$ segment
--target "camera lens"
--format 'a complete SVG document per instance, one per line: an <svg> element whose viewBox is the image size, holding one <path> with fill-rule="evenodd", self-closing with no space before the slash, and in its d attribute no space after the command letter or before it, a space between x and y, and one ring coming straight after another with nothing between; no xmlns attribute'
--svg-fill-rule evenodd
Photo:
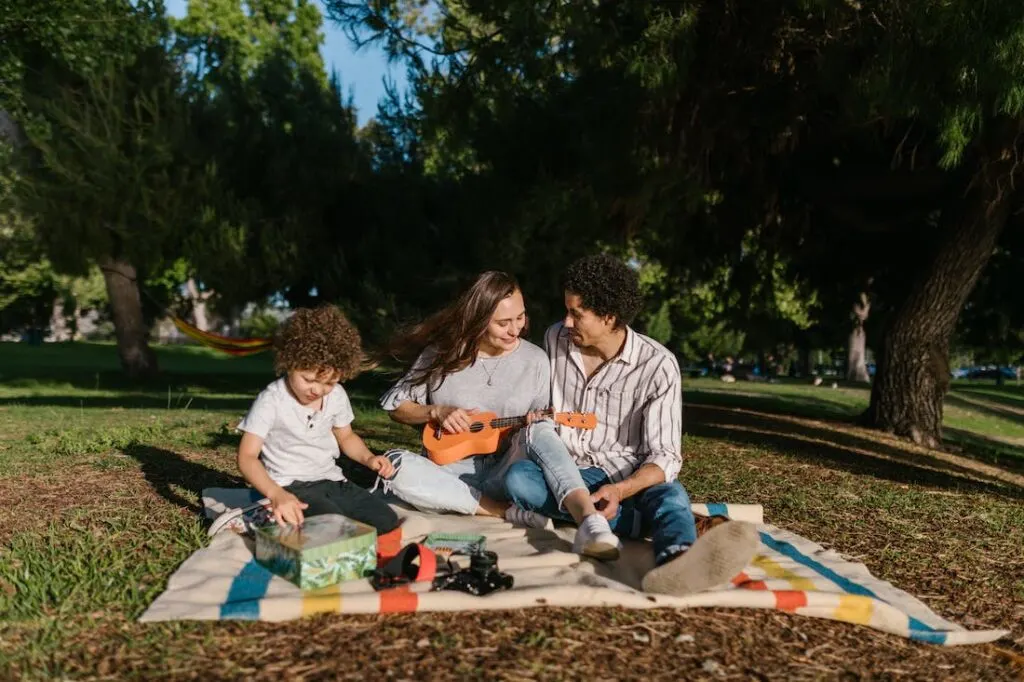
<svg viewBox="0 0 1024 682"><path fill-rule="evenodd" d="M476 552L471 556L470 563L470 569L473 573L481 576L486 575L496 568L497 562L497 556L495 552L491 551Z"/></svg>

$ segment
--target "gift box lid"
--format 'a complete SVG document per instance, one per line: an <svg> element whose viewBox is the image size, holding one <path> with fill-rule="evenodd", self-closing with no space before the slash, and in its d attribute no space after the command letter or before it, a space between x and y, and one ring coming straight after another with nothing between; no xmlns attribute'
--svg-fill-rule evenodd
<svg viewBox="0 0 1024 682"><path fill-rule="evenodd" d="M352 545L361 546L375 542L376 533L373 527L338 514L326 514L307 518L301 526L273 524L257 528L257 533L266 539L306 555L320 548L336 546L348 540L359 540ZM345 550L342 545L339 550Z"/></svg>

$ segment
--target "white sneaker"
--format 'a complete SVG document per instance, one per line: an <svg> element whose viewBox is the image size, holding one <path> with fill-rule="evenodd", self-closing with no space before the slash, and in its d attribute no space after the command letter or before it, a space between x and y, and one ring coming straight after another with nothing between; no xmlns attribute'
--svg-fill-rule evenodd
<svg viewBox="0 0 1024 682"><path fill-rule="evenodd" d="M536 528L540 529L553 530L554 526L552 519L541 514L523 509L514 504L507 508L504 517L507 522L519 527Z"/></svg>
<svg viewBox="0 0 1024 682"><path fill-rule="evenodd" d="M584 518L577 531L573 545L573 552L602 560L614 560L618 559L622 545L620 539L611 530L607 519L599 513L594 513Z"/></svg>
<svg viewBox="0 0 1024 682"><path fill-rule="evenodd" d="M266 497L256 503L242 508L228 509L215 519L208 531L208 536L212 536L224 530L228 530L245 535L250 534L255 526L261 526L273 521L273 517L268 506L271 502Z"/></svg>

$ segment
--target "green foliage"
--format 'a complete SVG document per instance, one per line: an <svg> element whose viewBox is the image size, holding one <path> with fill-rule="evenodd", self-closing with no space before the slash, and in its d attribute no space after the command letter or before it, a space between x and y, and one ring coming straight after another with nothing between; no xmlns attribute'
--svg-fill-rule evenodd
<svg viewBox="0 0 1024 682"><path fill-rule="evenodd" d="M48 257L60 271L84 275L90 264L106 258L124 259L144 269L160 267L165 253L176 251L181 231L189 227L201 187L200 170L194 160L188 112L177 92L180 76L163 43L167 31L161 3L98 2L92 18L77 17L66 27L66 40L36 61L30 86L19 93L25 109L23 164L14 189L19 209L31 217ZM88 55L83 45L92 42Z"/></svg>
<svg viewBox="0 0 1024 682"><path fill-rule="evenodd" d="M683 358L694 360L702 360L710 356L720 360L730 356L734 358L739 357L745 348L745 333L731 329L724 320L714 323L703 325L692 330L683 337L678 346L677 351Z"/></svg>
<svg viewBox="0 0 1024 682"><path fill-rule="evenodd" d="M670 305L668 301L663 301L654 313L647 315L645 322L645 330L646 334L655 340L663 344L668 344L673 336L673 329L670 312Z"/></svg>
<svg viewBox="0 0 1024 682"><path fill-rule="evenodd" d="M959 321L955 343L963 349L969 350L978 363L1024 364L1024 302L1019 294L1020 273L1024 270L1024 233L1019 228L1007 232L966 306Z"/></svg>
<svg viewBox="0 0 1024 682"><path fill-rule="evenodd" d="M59 294L65 299L65 307L78 309L83 311L100 309L106 305L106 293L104 280L100 268L92 267L86 275L77 277L64 275L57 276Z"/></svg>
<svg viewBox="0 0 1024 682"><path fill-rule="evenodd" d="M39 329L48 326L51 307L58 290L57 278L49 262L44 257L29 228L17 214L10 214L0 220L0 333L27 328Z"/></svg>
<svg viewBox="0 0 1024 682"><path fill-rule="evenodd" d="M1018 117L1023 103L1021 85L1024 81L1024 10L1015 2L976 3L969 0L929 0L914 4L912 11L905 2L891 0L868 7L857 4L830 3L825 13L829 29L857 22L859 30L850 34L843 49L866 48L860 53L866 56L853 76L856 87L849 90L847 99L861 98L857 111L868 111L887 117L914 118L937 131L941 149L940 165L949 168L961 162L970 145L980 137L998 116Z"/></svg>
<svg viewBox="0 0 1024 682"><path fill-rule="evenodd" d="M567 261L600 243L656 254L680 298L691 297L723 267L729 274L727 285L716 287L707 314L671 297L673 335L681 339L698 329L742 330L754 350L816 336L829 343L847 333L849 302L873 275L877 319L886 321L918 268L907 267L906 256L934 238L925 219L961 193L975 169L969 151L984 141L997 119L1024 107L1024 14L1016 3L925 2L919 6L896 0L873 4L797 0L746 7L740 22L729 7L706 3L510 3L447 1L426 13L421 2L328 2L328 12L363 40L377 40L409 66L415 103L390 115L386 136L375 130L376 139L401 140L402 160L445 186L445 200L458 206L417 223L460 244L470 224L482 249L459 260L436 256L444 271L493 264L530 273L541 293ZM887 178L914 169L913 183L900 176L883 195ZM926 193L917 177L939 178ZM944 172L958 162L966 164L962 175ZM663 313L660 294L648 319ZM876 185L863 190L865 176L878 178ZM532 248L542 233L546 249Z"/></svg>
<svg viewBox="0 0 1024 682"><path fill-rule="evenodd" d="M242 319L240 325L240 334L245 337L258 338L270 338L274 336L280 324L279 317L268 310L264 309L256 309L252 314Z"/></svg>
<svg viewBox="0 0 1024 682"><path fill-rule="evenodd" d="M321 17L315 5L305 0L211 0L190 3L187 17L175 23L176 50L190 66L185 89L195 115L195 129L211 159L211 195L198 227L188 235L184 249L205 284L217 293L225 305L235 305L283 291L300 304L311 288L333 289L324 279L340 278L347 282L347 250L338 248L339 237L353 233L363 200L359 180L367 169L369 156L355 136L355 113L341 98L336 80L328 79L319 50L322 39Z"/></svg>
<svg viewBox="0 0 1024 682"><path fill-rule="evenodd" d="M27 328L40 329L48 324L49 312L58 288L57 278L38 241L32 225L17 209L13 197L13 190L17 177L16 171L10 163L10 150L4 146L0 151L0 333Z"/></svg>
<svg viewBox="0 0 1024 682"><path fill-rule="evenodd" d="M36 123L26 100L38 92L45 74L55 68L66 69L67 73L81 74L99 71L111 60L116 67L127 66L138 51L159 41L164 33L164 3L160 0L63 0L57 3L46 0L0 0L0 107L15 114L22 124L31 126Z"/></svg>
<svg viewBox="0 0 1024 682"><path fill-rule="evenodd" d="M731 6L704 2L558 3L428 0L325 1L321 6L359 41L377 40L409 69L409 96L390 93L372 124L357 132L353 109L321 58L322 16L310 0L192 0L185 18L166 22L160 3L123 0L29 1L0 14L5 51L0 105L18 114L30 144L19 209L30 219L50 266L30 255L39 266L82 275L100 256L121 255L137 265L158 305L173 304L179 283L193 276L223 312L282 293L291 304L339 302L373 342L437 306L482 268L507 268L522 279L536 331L561 315L558 276L570 259L601 248L636 259L648 302L639 324L672 347L696 356L815 343L830 347L847 334L850 298L869 288L874 303L870 325L886 323L920 267L908 267L907 258L922 259L975 173L980 149L1007 144L1001 124L1024 110L1024 11L1012 2L886 0L875 4L813 0L752 3L738 19ZM44 292L45 275L11 261L8 289L29 292L21 301L65 296L66 283ZM1007 345L1018 325L1002 312ZM974 317L972 329L994 328Z"/></svg>

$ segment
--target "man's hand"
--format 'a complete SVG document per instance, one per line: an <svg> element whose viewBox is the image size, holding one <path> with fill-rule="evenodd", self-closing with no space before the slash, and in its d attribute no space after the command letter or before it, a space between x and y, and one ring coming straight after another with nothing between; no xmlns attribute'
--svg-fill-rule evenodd
<svg viewBox="0 0 1024 682"><path fill-rule="evenodd" d="M430 411L430 417L433 422L440 425L443 429L449 433L461 433L469 430L472 423L471 417L479 411L475 408L468 410L452 406L433 406Z"/></svg>
<svg viewBox="0 0 1024 682"><path fill-rule="evenodd" d="M533 410L527 413L525 420L527 425L553 417L551 409L542 409L540 410Z"/></svg>
<svg viewBox="0 0 1024 682"><path fill-rule="evenodd" d="M270 498L271 506L276 524L292 524L297 526L302 524L304 520L302 510L308 508L308 504L300 501L294 494L282 489L281 491Z"/></svg>
<svg viewBox="0 0 1024 682"><path fill-rule="evenodd" d="M614 484L606 484L591 495L591 500L600 514L610 521L614 518L618 511L622 497L618 486Z"/></svg>
<svg viewBox="0 0 1024 682"><path fill-rule="evenodd" d="M395 474L395 469L393 464L389 458L379 455L375 455L368 460L366 466L375 472L379 474L382 478L389 479Z"/></svg>

